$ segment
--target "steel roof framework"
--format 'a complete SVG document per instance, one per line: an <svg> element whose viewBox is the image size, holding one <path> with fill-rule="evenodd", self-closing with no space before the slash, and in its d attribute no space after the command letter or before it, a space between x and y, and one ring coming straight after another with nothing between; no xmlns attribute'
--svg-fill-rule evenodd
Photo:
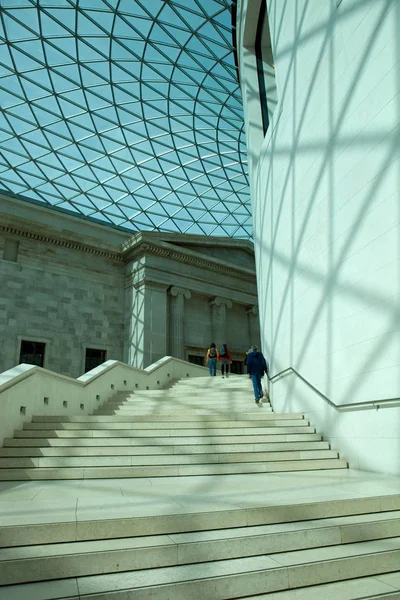
<svg viewBox="0 0 400 600"><path fill-rule="evenodd" d="M241 99L233 57L230 8L230 0L47 0L0 0L0 187L7 192L133 231L152 230L251 238L252 232Z"/></svg>

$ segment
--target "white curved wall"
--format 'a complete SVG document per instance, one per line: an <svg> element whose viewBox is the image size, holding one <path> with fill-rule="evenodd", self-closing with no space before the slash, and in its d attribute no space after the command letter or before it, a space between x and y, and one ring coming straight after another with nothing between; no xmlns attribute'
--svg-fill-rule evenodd
<svg viewBox="0 0 400 600"><path fill-rule="evenodd" d="M240 26L240 67L248 138L263 351L270 356L272 374L292 365L336 402L341 403L396 396L400 396L400 160L400 2L393 0L343 0L338 8L336 0L267 0L267 4L278 94L278 104L265 138L261 135L254 56L250 47L259 0L239 4Z"/></svg>
<svg viewBox="0 0 400 600"><path fill-rule="evenodd" d="M270 361L272 374L292 366L337 404L400 397L400 4L399 0L266 0L274 62L278 102L265 137L263 131L254 46L260 0L241 0L238 5L239 64L245 117L254 226L262 347ZM354 468L400 474L400 406L378 410L339 412L331 408L292 374L271 386L270 394L276 411L302 411Z"/></svg>

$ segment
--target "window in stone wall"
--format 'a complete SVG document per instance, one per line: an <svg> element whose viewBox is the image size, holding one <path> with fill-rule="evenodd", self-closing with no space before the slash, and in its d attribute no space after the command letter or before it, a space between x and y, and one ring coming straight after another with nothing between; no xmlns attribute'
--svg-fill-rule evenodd
<svg viewBox="0 0 400 600"><path fill-rule="evenodd" d="M190 354L188 356L188 362L202 366L204 366L204 358L205 357L196 355Z"/></svg>
<svg viewBox="0 0 400 600"><path fill-rule="evenodd" d="M261 0L255 43L255 52L257 64L257 71L263 128L265 136L277 103L277 91L275 75L275 68L268 17L267 4L266 0Z"/></svg>
<svg viewBox="0 0 400 600"><path fill-rule="evenodd" d="M106 361L106 354L107 354L106 350L90 348L86 348L85 361L85 372L89 371Z"/></svg>
<svg viewBox="0 0 400 600"><path fill-rule="evenodd" d="M6 238L4 242L3 255L3 260L5 260L13 262L17 262L18 255L19 243L17 240Z"/></svg>
<svg viewBox="0 0 400 600"><path fill-rule="evenodd" d="M23 340L21 342L20 352L19 363L25 363L34 365L42 367L44 366L45 348L45 343Z"/></svg>

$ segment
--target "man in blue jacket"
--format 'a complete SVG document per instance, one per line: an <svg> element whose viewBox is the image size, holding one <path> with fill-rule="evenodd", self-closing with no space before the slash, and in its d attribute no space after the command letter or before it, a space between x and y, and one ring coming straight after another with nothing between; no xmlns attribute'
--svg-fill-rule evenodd
<svg viewBox="0 0 400 600"><path fill-rule="evenodd" d="M262 353L258 351L257 346L253 345L250 351L247 356L247 372L249 376L252 380L254 391L255 401L259 406L260 400L264 395L263 388L262 389L261 379L264 375L268 373L268 365Z"/></svg>

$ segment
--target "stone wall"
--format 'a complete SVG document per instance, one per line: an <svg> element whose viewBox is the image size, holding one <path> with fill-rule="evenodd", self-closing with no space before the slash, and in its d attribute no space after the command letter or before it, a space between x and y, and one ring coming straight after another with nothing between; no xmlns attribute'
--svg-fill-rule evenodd
<svg viewBox="0 0 400 600"><path fill-rule="evenodd" d="M0 260L0 321L3 334L0 339L0 371L6 370L18 363L21 340L42 341L46 343L44 367L75 378L84 372L85 347L107 350L107 359L122 360L122 338L124 319L124 266L122 262L90 255L78 250L52 245L30 239L19 238L18 262ZM0 256L3 256L4 241L11 236L0 235Z"/></svg>
<svg viewBox="0 0 400 600"><path fill-rule="evenodd" d="M33 206L21 200L0 196L0 328L4 333L0 339L0 372L13 367L20 361L21 340L45 343L44 367L76 378L85 371L86 348L106 351L106 359L120 360L139 368L144 368L168 354L187 361L190 355L203 356L212 340L218 345L226 342L238 360L258 334L258 316L249 321L249 313L257 303L257 296L253 246L249 241L178 234L164 234L153 232L138 233L134 235L43 207ZM249 327L256 328L251 335Z"/></svg>

